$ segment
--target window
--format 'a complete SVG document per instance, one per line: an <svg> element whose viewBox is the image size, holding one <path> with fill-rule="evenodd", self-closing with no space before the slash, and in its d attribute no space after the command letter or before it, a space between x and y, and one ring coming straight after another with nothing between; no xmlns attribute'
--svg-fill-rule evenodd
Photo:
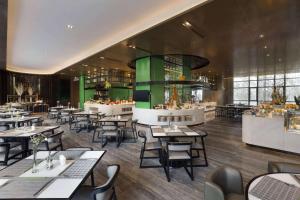
<svg viewBox="0 0 300 200"><path fill-rule="evenodd" d="M234 103L242 103L252 105L256 105L262 102L269 102L272 100L271 96L273 91L273 87L276 86L279 90L281 94L283 94L287 102L294 102L294 96L300 96L300 73L288 73L284 74L274 74L244 77L234 77L233 82L233 99Z"/></svg>

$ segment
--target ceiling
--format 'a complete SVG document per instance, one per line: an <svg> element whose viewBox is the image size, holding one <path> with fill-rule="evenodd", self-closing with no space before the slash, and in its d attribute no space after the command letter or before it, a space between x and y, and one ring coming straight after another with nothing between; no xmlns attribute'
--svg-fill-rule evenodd
<svg viewBox="0 0 300 200"><path fill-rule="evenodd" d="M96 54L73 65L69 68L62 71L62 73L67 73L72 70L78 73L83 73L90 68L105 67L119 68L130 70L126 65L132 60L144 56L154 54L188 54L200 56L208 58L210 62L209 66L198 71L205 73L210 73L221 74L225 77L230 77L236 75L263 74L294 71L300 71L300 57L299 53L300 39L300 0L225 0L215 0L197 7L187 12L150 29L120 42ZM182 25L187 20L192 26L188 28Z"/></svg>
<svg viewBox="0 0 300 200"><path fill-rule="evenodd" d="M142 0L138 1L134 0L127 0L125 1L117 0L30 0L22 1L18 0L9 0L8 11L8 16L7 69L13 71L42 74L51 74L70 66L107 48L173 17L207 1L208 0ZM115 63L114 58L106 64Z"/></svg>

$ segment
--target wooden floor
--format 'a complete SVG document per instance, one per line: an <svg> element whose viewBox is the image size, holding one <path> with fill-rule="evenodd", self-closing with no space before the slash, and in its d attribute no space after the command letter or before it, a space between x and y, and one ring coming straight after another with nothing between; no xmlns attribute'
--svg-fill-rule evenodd
<svg viewBox="0 0 300 200"><path fill-rule="evenodd" d="M117 187L118 200L199 200L204 199L204 181L207 174L217 167L227 165L239 169L242 173L245 185L252 177L266 172L268 160L277 161L284 161L300 163L300 156L256 147L243 144L241 140L241 122L233 122L217 119L197 127L206 130L209 134L206 140L206 144L209 163L209 166L204 168L195 168L195 180L192 182L184 170L180 168L171 170L171 182L167 182L164 171L160 168L152 169L139 169L139 161L140 143L123 144L117 149L115 143L110 143L104 148L107 152L100 163L95 170L96 184L100 184L104 183L106 179L105 172L106 166L112 164L119 164L121 167L120 175L116 187ZM78 134L74 132L70 133L66 125L65 131L66 133L63 140L65 147L84 146L90 146L96 149L101 149L99 144L92 143L91 140L92 133L82 132Z"/></svg>

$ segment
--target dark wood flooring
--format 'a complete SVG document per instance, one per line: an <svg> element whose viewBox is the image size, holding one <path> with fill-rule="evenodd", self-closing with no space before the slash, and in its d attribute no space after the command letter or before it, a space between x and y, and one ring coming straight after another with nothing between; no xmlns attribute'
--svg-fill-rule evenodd
<svg viewBox="0 0 300 200"><path fill-rule="evenodd" d="M105 170L107 165L114 164L119 164L121 167L120 175L116 184L118 199L121 200L199 200L204 199L204 181L207 174L219 166L228 165L239 169L242 173L245 184L255 176L267 172L267 164L268 160L277 161L284 161L300 163L300 159L299 155L290 154L262 148L250 146L243 144L241 138L241 122L233 122L217 119L200 126L196 127L207 131L209 135L206 140L206 144L209 163L209 167L195 168L195 180L191 181L184 169L178 168L171 170L171 182L167 182L163 168L149 169L139 169L139 163L140 143L129 143L123 144L117 149L115 143L110 143L104 148L107 152L100 163L95 170L96 184L100 185L106 181ZM99 144L91 142L92 133L82 132L80 133L70 132L66 126L65 131L66 133L63 139L64 147L85 146L90 146L96 149L101 149Z"/></svg>

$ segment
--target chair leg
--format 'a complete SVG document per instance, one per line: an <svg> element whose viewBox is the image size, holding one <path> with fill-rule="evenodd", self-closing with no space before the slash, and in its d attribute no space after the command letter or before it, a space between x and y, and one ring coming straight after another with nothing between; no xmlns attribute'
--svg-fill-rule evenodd
<svg viewBox="0 0 300 200"><path fill-rule="evenodd" d="M94 187L95 187L94 175L93 170L90 175L91 181L91 186Z"/></svg>
<svg viewBox="0 0 300 200"><path fill-rule="evenodd" d="M205 145L204 140L204 138L201 138L202 148L203 146L203 151L205 162L205 166L208 166L208 162L207 158Z"/></svg>
<svg viewBox="0 0 300 200"><path fill-rule="evenodd" d="M167 162L167 175L166 173L168 182L170 182L170 168L169 163L170 165L169 161L170 162L168 158L166 162Z"/></svg>
<svg viewBox="0 0 300 200"><path fill-rule="evenodd" d="M142 147L140 157L140 168L142 168L142 166L144 155L144 150Z"/></svg>
<svg viewBox="0 0 300 200"><path fill-rule="evenodd" d="M194 179L193 168L192 157L190 161L191 169L191 178L193 182Z"/></svg>

